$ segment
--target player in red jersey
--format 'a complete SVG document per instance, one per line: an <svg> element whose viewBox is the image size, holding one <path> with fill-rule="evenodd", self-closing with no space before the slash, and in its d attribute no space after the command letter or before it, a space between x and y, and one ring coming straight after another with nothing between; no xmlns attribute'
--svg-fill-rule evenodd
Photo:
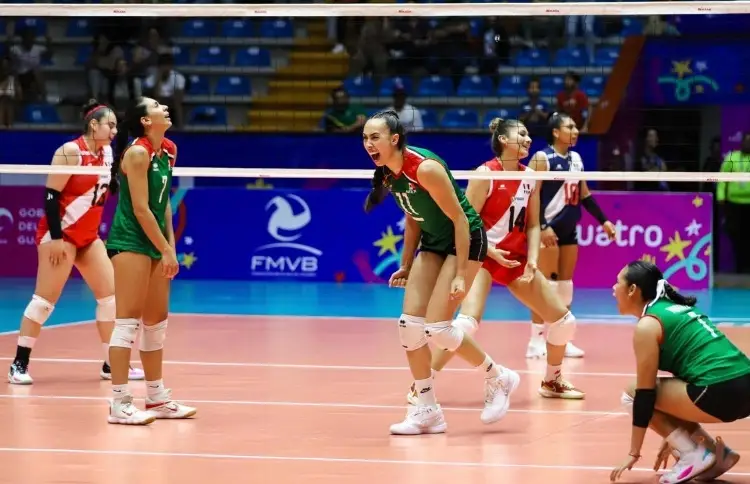
<svg viewBox="0 0 750 484"><path fill-rule="evenodd" d="M472 179L467 186L466 196L482 218L488 237L488 256L462 304L454 324L470 335L475 333L482 316L493 281L503 285L522 303L542 316L549 325L547 336L547 371L539 389L540 395L548 398L583 399L585 394L562 378L561 369L567 342L573 337L575 330L575 318L562 302L557 293L537 268L540 244L539 191L534 180L506 180ZM533 171L519 162L528 155L531 142L527 129L520 121L495 119L490 125L492 132L491 145L496 158L480 166L476 171ZM439 372L452 357L451 353L437 349L433 354L432 369ZM411 404L414 400L413 388L407 397Z"/></svg>
<svg viewBox="0 0 750 484"><path fill-rule="evenodd" d="M19 333L17 352L8 374L8 381L12 384L29 385L33 383L28 368L31 352L44 324L52 313L74 266L76 267L93 293L97 301L96 314L97 327L104 352L104 361L100 373L101 379L112 379L108 356L109 344L115 320L114 273L103 242L99 237L99 229L110 182L110 174L90 175L51 174L47 177L45 196L45 214L39 222L36 237L38 248L38 264L36 284L33 297L24 312ZM63 166L110 166L112 162L111 143L116 134L117 117L109 107L92 100L83 107L84 135L59 147L54 154L52 165ZM144 379L142 370L130 368L130 379Z"/></svg>

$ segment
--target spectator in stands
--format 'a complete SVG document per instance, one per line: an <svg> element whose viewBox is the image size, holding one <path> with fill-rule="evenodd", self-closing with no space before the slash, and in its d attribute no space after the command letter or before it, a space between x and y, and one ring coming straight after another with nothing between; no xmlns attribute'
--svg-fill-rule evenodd
<svg viewBox="0 0 750 484"><path fill-rule="evenodd" d="M175 127L181 127L184 120L183 113L183 107L184 95L186 87L186 79L184 75L174 69L174 57L170 54L162 54L158 56L157 67L157 71L147 77L143 85L143 89L146 95L152 97L161 103L168 106L171 119Z"/></svg>
<svg viewBox="0 0 750 484"><path fill-rule="evenodd" d="M431 71L436 72L444 70L448 70L456 85L458 85L466 70L477 56L472 47L476 44L472 43L470 23L464 18L445 18L437 28L430 30L430 38L435 49L430 54Z"/></svg>
<svg viewBox="0 0 750 484"><path fill-rule="evenodd" d="M113 75L108 78L108 94L107 98L110 106L114 109L118 117L123 117L126 109L131 104L138 98L142 96L142 80L132 75L127 62L125 59L118 59Z"/></svg>
<svg viewBox="0 0 750 484"><path fill-rule="evenodd" d="M520 119L524 124L532 136L545 136L546 131L548 131L547 122L550 113L548 105L541 97L540 79L534 77L529 80L527 88L528 98L522 103Z"/></svg>
<svg viewBox="0 0 750 484"><path fill-rule="evenodd" d="M595 55L595 40L594 27L595 17L591 15L580 16L572 15L566 17L566 32L568 48L572 49L576 47L577 41L578 25L580 24L583 31L583 38L585 42L589 63L594 65Z"/></svg>
<svg viewBox="0 0 750 484"><path fill-rule="evenodd" d="M53 52L51 45L51 39L47 35L45 45L37 44L36 39L36 32L31 28L26 28L20 32L21 40L20 44L13 45L10 50L13 70L24 95L24 101L37 101L46 98L46 90L41 68L42 61L51 59Z"/></svg>
<svg viewBox="0 0 750 484"><path fill-rule="evenodd" d="M587 128L589 105L588 96L579 88L580 76L574 72L570 71L566 73L564 81L564 88L557 95L557 111L566 113L575 121L581 132L585 132Z"/></svg>
<svg viewBox="0 0 750 484"><path fill-rule="evenodd" d="M370 17L365 21L361 31L355 54L350 61L350 70L349 75L352 77L360 76L368 72L372 73L378 80L383 79L387 75L388 59L388 54L386 46L392 36L389 26L389 22L388 18Z"/></svg>
<svg viewBox="0 0 750 484"><path fill-rule="evenodd" d="M510 36L502 21L497 17L489 17L486 21L486 27L482 38L483 55L480 68L480 73L486 75L497 75L499 67L510 63L511 47Z"/></svg>
<svg viewBox="0 0 750 484"><path fill-rule="evenodd" d="M4 57L0 59L0 125L6 127L10 127L14 121L16 109L16 102L22 99L22 91L12 72L10 58Z"/></svg>
<svg viewBox="0 0 750 484"><path fill-rule="evenodd" d="M154 28L150 28L145 35L142 36L137 45L133 48L132 57L132 63L130 71L132 75L145 78L155 73L158 69L158 60L160 55L167 54L174 54L174 48L170 43L163 39L158 29Z"/></svg>
<svg viewBox="0 0 750 484"><path fill-rule="evenodd" d="M644 140L636 153L634 167L637 171L648 172L667 172L667 167L665 160L658 155L657 151L659 142L658 133L656 129L648 129ZM669 190L668 183L663 181L657 182L648 182L642 181L634 183L636 190L643 191L665 191Z"/></svg>
<svg viewBox="0 0 750 484"><path fill-rule="evenodd" d="M665 17L661 15L650 15L644 25L643 34L647 36L678 36L681 34L676 27L670 23L666 21Z"/></svg>
<svg viewBox="0 0 750 484"><path fill-rule="evenodd" d="M326 132L351 133L356 132L362 129L366 121L366 113L360 106L351 106L348 92L342 87L338 87L331 92L331 108L326 112L324 120Z"/></svg>
<svg viewBox="0 0 750 484"><path fill-rule="evenodd" d="M737 274L750 274L750 250L744 245L750 237L749 223L750 219L750 184L743 182L719 182L717 189L717 200L726 219L726 232L732 242ZM743 137L740 150L729 152L721 166L721 172L750 173L750 132L746 132Z"/></svg>
<svg viewBox="0 0 750 484"><path fill-rule="evenodd" d="M94 37L92 45L92 53L86 64L89 93L89 97L99 99L104 98L103 93L107 92L108 79L114 75L116 66L118 60L124 57L124 52L122 48L114 44L105 35L101 34Z"/></svg>
<svg viewBox="0 0 750 484"><path fill-rule="evenodd" d="M398 115L402 125L408 131L420 131L424 129L424 127L420 111L412 105L407 103L407 93L403 85L398 85L394 88L393 95L393 105L386 109L395 111Z"/></svg>
<svg viewBox="0 0 750 484"><path fill-rule="evenodd" d="M409 18L395 19L390 20L391 30L392 35L387 44L390 54L390 67L399 75L411 74L414 69L424 65L424 61L431 53L430 27L426 18L410 17Z"/></svg>

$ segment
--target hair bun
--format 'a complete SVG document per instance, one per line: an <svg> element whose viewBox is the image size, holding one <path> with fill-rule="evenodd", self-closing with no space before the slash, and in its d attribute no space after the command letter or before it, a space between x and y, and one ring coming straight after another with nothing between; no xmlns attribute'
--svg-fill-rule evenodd
<svg viewBox="0 0 750 484"><path fill-rule="evenodd" d="M489 124L489 126L490 130L494 132L503 122L504 121L502 118L496 117L497 118L493 118Z"/></svg>
<svg viewBox="0 0 750 484"><path fill-rule="evenodd" d="M101 105L101 104L97 99L93 98L91 98L82 106L81 111L81 117L84 119L88 112L97 106Z"/></svg>

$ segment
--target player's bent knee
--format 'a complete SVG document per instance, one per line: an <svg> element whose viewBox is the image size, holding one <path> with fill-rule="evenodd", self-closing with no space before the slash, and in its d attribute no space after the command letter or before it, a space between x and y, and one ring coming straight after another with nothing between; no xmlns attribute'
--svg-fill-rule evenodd
<svg viewBox="0 0 750 484"><path fill-rule="evenodd" d="M470 336L474 335L478 329L478 321L474 317L463 314L459 314L457 318L453 322L453 326L458 328Z"/></svg>
<svg viewBox="0 0 750 484"><path fill-rule="evenodd" d="M149 326L144 325L142 329L142 336L140 342L140 351L147 352L157 351L163 349L168 322L169 321L165 320L157 324Z"/></svg>
<svg viewBox="0 0 750 484"><path fill-rule="evenodd" d="M97 300L96 315L96 320L103 322L110 322L115 320L116 316L116 309L115 296L114 295L103 298Z"/></svg>
<svg viewBox="0 0 750 484"><path fill-rule="evenodd" d="M399 336L402 347L408 351L415 351L428 344L425 332L425 318L402 314L399 320L398 328L399 330Z"/></svg>
<svg viewBox="0 0 750 484"><path fill-rule="evenodd" d="M563 346L573 339L576 328L576 321L574 316L571 312L567 312L563 317L553 323L550 324L547 331L547 342L552 345L557 346Z"/></svg>
<svg viewBox="0 0 750 484"><path fill-rule="evenodd" d="M632 415L633 409L634 398L626 392L623 392L622 396L621 397L621 403L625 408L628 413Z"/></svg>
<svg viewBox="0 0 750 484"><path fill-rule="evenodd" d="M42 326L48 319L54 310L55 305L40 296L34 295L24 311L24 317Z"/></svg>
<svg viewBox="0 0 750 484"><path fill-rule="evenodd" d="M570 307L573 301L574 287L572 280L559 280L556 285L558 294L562 302L566 307Z"/></svg>
<svg viewBox="0 0 750 484"><path fill-rule="evenodd" d="M455 326L452 321L446 321L427 325L425 327L425 334L440 348L452 352L459 348L463 341L464 335L465 334L463 330Z"/></svg>
<svg viewBox="0 0 750 484"><path fill-rule="evenodd" d="M133 347L137 334L140 323L139 319L131 318L125 319L115 319L115 323L110 342L110 347L118 347L131 349Z"/></svg>

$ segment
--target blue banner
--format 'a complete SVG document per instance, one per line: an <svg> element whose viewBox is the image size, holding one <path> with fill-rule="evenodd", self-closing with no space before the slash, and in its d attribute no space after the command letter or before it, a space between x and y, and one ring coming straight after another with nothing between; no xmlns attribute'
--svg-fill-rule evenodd
<svg viewBox="0 0 750 484"><path fill-rule="evenodd" d="M737 41L717 42L708 42L704 40L688 40L681 38L659 39L648 39L642 55L642 60L645 64L646 102L652 105L684 105L731 104L750 101L750 93L746 71L743 67L750 63L750 52L746 42Z"/></svg>
<svg viewBox="0 0 750 484"><path fill-rule="evenodd" d="M222 133L204 134L175 132L168 135L178 144L178 166L193 167L296 168L363 169L375 168L362 145L359 135L309 134L258 134ZM492 158L488 134L417 133L409 135L409 143L430 149L445 159L453 170L469 170ZM49 164L56 148L78 135L74 133L0 131L0 164ZM295 188L366 187L369 182L365 180L310 180L274 179L265 181L276 188ZM575 149L581 154L586 171L595 171L597 166L598 143L595 137L581 136ZM241 178L197 178L194 186L244 186L255 181ZM533 141L531 153L544 148L547 142L540 138Z"/></svg>

